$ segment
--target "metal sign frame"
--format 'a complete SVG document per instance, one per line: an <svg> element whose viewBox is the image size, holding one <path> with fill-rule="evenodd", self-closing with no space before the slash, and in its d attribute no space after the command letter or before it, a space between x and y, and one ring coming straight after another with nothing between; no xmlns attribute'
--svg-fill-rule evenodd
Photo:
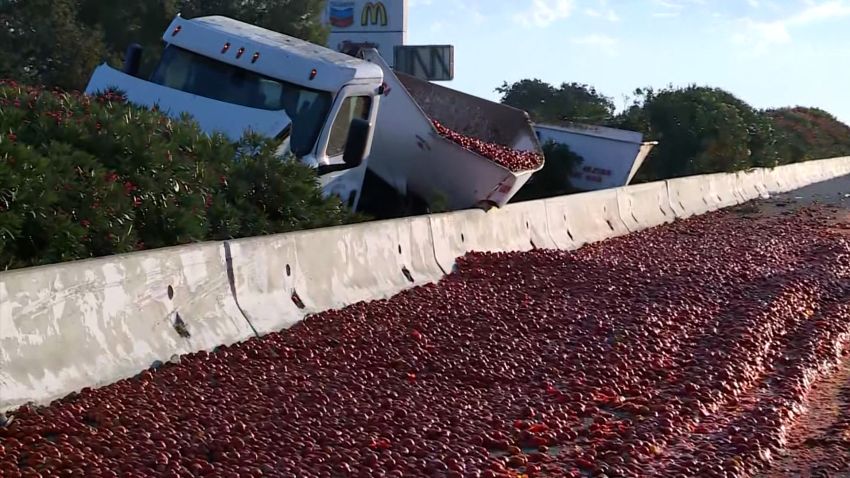
<svg viewBox="0 0 850 478"><path fill-rule="evenodd" d="M394 49L393 68L397 71L428 81L452 81L454 77L454 45L396 45Z"/></svg>

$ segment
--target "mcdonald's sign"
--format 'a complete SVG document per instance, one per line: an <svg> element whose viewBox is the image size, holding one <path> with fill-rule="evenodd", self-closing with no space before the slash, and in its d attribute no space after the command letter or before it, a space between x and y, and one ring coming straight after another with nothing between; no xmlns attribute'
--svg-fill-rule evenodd
<svg viewBox="0 0 850 478"><path fill-rule="evenodd" d="M365 5L361 14L361 26L373 25L388 26L388 17L386 8L382 1L374 2L369 1Z"/></svg>

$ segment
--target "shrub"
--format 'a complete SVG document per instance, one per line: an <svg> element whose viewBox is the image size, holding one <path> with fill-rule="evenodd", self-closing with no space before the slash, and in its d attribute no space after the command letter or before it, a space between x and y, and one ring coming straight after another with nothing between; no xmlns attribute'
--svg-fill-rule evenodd
<svg viewBox="0 0 850 478"><path fill-rule="evenodd" d="M771 110L767 113L782 138L783 150L782 149L783 163L790 163L809 160L850 155L850 126L843 123L827 112L816 108L795 107Z"/></svg>
<svg viewBox="0 0 850 478"><path fill-rule="evenodd" d="M0 268L16 268L214 239L218 240L290 231L298 229L335 225L356 219L336 200L323 198L314 172L294 160L276 157L274 143L255 137L246 137L237 145L219 135L207 136L190 119L172 120L157 112L127 104L122 96L112 93L91 97L0 82Z"/></svg>
<svg viewBox="0 0 850 478"><path fill-rule="evenodd" d="M654 180L682 176L741 170L753 167L772 167L780 163L780 139L768 117L728 92L717 88L690 86L685 88L670 88L659 91L649 89L637 90L642 99L612 122L612 126L642 131L649 139L660 141L637 176L641 180Z"/></svg>

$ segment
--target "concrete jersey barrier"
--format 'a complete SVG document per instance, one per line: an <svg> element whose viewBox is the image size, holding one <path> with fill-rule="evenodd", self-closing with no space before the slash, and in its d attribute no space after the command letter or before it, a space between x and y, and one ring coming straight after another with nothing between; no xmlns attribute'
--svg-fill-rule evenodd
<svg viewBox="0 0 850 478"><path fill-rule="evenodd" d="M743 201L747 201L760 198L769 198L769 193L766 181L764 169L753 169L753 170L738 172L736 175L736 186L740 197Z"/></svg>
<svg viewBox="0 0 850 478"><path fill-rule="evenodd" d="M85 387L102 385L134 375L158 361L167 362L172 356L213 348L224 342L236 342L253 336L254 332L239 311L233 299L219 244L207 243L176 248L13 271L0 275L0 410L30 401L45 402Z"/></svg>
<svg viewBox="0 0 850 478"><path fill-rule="evenodd" d="M421 217L346 226L232 241L225 244L230 253L235 286L234 291L236 301L260 334L278 331L292 326L308 314L339 308L361 301L389 297L407 288L435 281L444 274L436 262L428 218Z"/></svg>
<svg viewBox="0 0 850 478"><path fill-rule="evenodd" d="M675 213L671 207L667 184L661 181L617 189L618 207L623 222L631 233L647 228L653 227L672 222L676 219Z"/></svg>
<svg viewBox="0 0 850 478"><path fill-rule="evenodd" d="M811 183L810 176L793 164L779 166L765 171L766 181L768 188L769 194L779 194L803 187Z"/></svg>
<svg viewBox="0 0 850 478"><path fill-rule="evenodd" d="M99 386L135 374L158 361L287 328L309 314L362 301L388 297L404 289L435 281L451 271L457 258L469 251L507 251L552 248L567 250L768 195L796 189L821 180L850 173L850 158L834 158L772 169L685 178L514 204L487 212L474 210L215 243L206 243L65 264L0 273L0 411L29 402L43 403L84 387Z"/></svg>
<svg viewBox="0 0 850 478"><path fill-rule="evenodd" d="M617 189L612 189L552 198L545 200L550 233L559 248L570 250L581 247L586 244L624 235L630 232L622 217L619 205Z"/></svg>
<svg viewBox="0 0 850 478"><path fill-rule="evenodd" d="M737 205L747 201L741 195L738 186L738 176L734 173L721 173L717 174L708 175L704 178L708 181L709 186L710 202L712 202L714 209L724 208Z"/></svg>
<svg viewBox="0 0 850 478"><path fill-rule="evenodd" d="M436 258L442 270L448 273L453 270L455 259L464 255L470 251L485 251L489 252L508 251L525 251L537 248L547 248L552 249L557 247L549 233L546 210L547 206L544 201L530 201L508 205L501 209L492 209L487 212L475 209L429 216Z"/></svg>
<svg viewBox="0 0 850 478"><path fill-rule="evenodd" d="M700 215L715 210L717 207L716 199L713 199L711 193L711 186L706 180L698 176L693 177L682 177L666 181L671 209L675 212L676 217L684 219L694 215Z"/></svg>

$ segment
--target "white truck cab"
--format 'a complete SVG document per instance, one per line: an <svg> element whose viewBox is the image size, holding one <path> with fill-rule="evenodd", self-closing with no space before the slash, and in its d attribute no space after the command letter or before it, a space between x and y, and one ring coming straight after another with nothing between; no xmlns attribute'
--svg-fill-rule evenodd
<svg viewBox="0 0 850 478"><path fill-rule="evenodd" d="M123 72L103 64L96 69L85 92L91 94L111 88L123 91L130 102L150 107L157 105L160 110L174 118L188 112L206 133L219 132L236 142L247 130L282 141L280 153L292 152L300 161L315 168L325 195L336 195L351 208L356 208L362 188L377 117L378 106L383 89L383 71L379 66L314 44L225 17L215 16L187 19L177 16L163 35L166 46L157 68L148 80L137 77L140 49L129 49Z"/></svg>

